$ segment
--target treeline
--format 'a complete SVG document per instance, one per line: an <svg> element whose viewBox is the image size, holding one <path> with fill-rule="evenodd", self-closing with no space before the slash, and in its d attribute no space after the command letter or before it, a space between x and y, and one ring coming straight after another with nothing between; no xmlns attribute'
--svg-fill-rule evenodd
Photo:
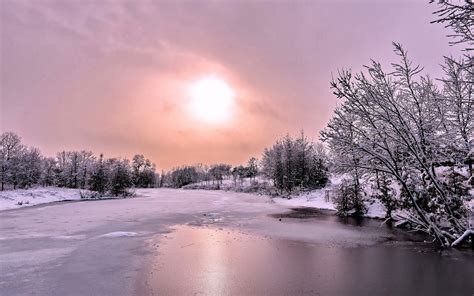
<svg viewBox="0 0 474 296"><path fill-rule="evenodd" d="M464 58L445 58L443 68L446 76L436 82L426 75L422 75L422 68L412 62L400 44L394 43L394 50L399 59L387 72L380 63L373 61L365 73L355 74L344 70L330 83L334 93L341 101L327 127L321 134L323 140L327 142L334 157L335 171L351 176L340 187L338 203L340 211L363 211L361 180L369 180L374 186L371 194L380 199L387 209L388 216L396 209L403 209L407 214L401 217L414 228L430 234L443 246L457 244L462 235L469 232L468 213L464 200L471 198L469 192L473 185L474 107L474 63L468 47ZM441 2L440 16L462 36L462 41L472 46L474 42L472 36L472 3L456 6ZM471 28L466 32L461 28Z"/></svg>
<svg viewBox="0 0 474 296"><path fill-rule="evenodd" d="M6 189L29 188L35 186L51 186L86 189L96 192L102 195L108 193L114 195L128 195L127 188L162 187L180 188L190 184L203 182L209 188L220 189L224 180L232 180L233 184L242 186L246 179L250 180L250 185L257 185L256 178L259 174L271 180L275 188L280 194L293 192L299 190L311 189L324 187L328 179L328 158L321 144L316 144L310 141L302 134L297 138L285 137L279 140L271 147L265 150L260 163L255 157L250 158L246 165L233 166L225 163L210 165L188 165L175 168L165 174L158 175L154 164L142 155L135 155L131 160L120 158L105 158L102 154L98 156L89 151L64 151L57 153L55 157L44 157L37 148L28 147L21 143L21 137L11 132L1 134L0 145L0 182L2 191Z"/></svg>
<svg viewBox="0 0 474 296"><path fill-rule="evenodd" d="M250 158L248 166L242 166L242 165L234 167L228 164L216 164L208 166L200 164L184 166L175 168L166 174L163 179L164 181L164 185L169 187L180 188L187 185L195 183L203 182L209 185L215 185L215 189L219 189L225 179L233 178L234 182L240 181L247 177L251 178L255 178L258 172L257 161L255 158Z"/></svg>
<svg viewBox="0 0 474 296"><path fill-rule="evenodd" d="M111 158L105 159L102 154L98 157L89 151L65 151L57 153L56 157L44 157L37 148L24 146L19 136L11 132L6 132L1 135L0 142L0 178L1 190L7 189L28 188L34 186L51 186L87 189L98 192L99 194L126 195L129 187L153 187L157 181L154 164L142 155L135 155L131 161L121 158Z"/></svg>
<svg viewBox="0 0 474 296"><path fill-rule="evenodd" d="M238 183L242 184L245 178L250 178L251 181L255 181L255 179L259 172L258 160L254 157L250 158L246 166L240 165L233 168L231 172L233 179L234 183Z"/></svg>
<svg viewBox="0 0 474 296"><path fill-rule="evenodd" d="M255 184L256 177L260 175L271 180L274 187L278 190L279 194L288 194L298 190L314 189L324 187L328 180L328 157L322 144L317 144L307 139L302 132L301 137L295 138L288 136L281 138L270 148L265 149L260 164L254 156L248 161L246 165L233 166L226 164L217 164L209 166L202 165L186 166L179 167L172 170L163 177L165 186L178 188L195 183L205 183L210 186L202 188L209 188L220 189L223 180L227 179L232 180L234 185L241 185L245 179L249 179L251 184Z"/></svg>

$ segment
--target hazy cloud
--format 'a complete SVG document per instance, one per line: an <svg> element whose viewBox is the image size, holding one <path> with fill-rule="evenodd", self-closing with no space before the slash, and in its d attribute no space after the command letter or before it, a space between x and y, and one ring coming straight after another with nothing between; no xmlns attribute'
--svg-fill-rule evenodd
<svg viewBox="0 0 474 296"><path fill-rule="evenodd" d="M446 32L441 26L429 24L433 7L423 1L231 1L20 1L1 2L1 129L18 131L27 142L38 146L48 153L63 149L89 148L101 153L127 155L136 152L146 153L161 166L168 167L186 162L229 161L234 163L244 161L250 154L255 155L278 136L304 129L313 137L324 127L336 103L329 89L330 74L343 67L358 69L372 57L387 63L393 59L391 40L403 42L413 58L435 76L441 73L439 66L442 56L455 51L447 45ZM198 123L185 110L187 99L185 90L187 83L209 74L216 74L226 79L237 91L237 108L233 120L219 129Z"/></svg>

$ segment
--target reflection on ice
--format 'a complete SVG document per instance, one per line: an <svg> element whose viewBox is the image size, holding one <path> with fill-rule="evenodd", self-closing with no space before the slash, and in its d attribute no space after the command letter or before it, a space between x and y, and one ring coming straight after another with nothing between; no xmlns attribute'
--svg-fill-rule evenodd
<svg viewBox="0 0 474 296"><path fill-rule="evenodd" d="M421 295L436 295L461 294L474 270L473 266L466 265L464 260L472 260L472 257L455 260L448 260L431 251L421 253L413 248L379 244L375 246L353 248L272 238L225 229L220 230L212 227L198 227L180 226L165 239L160 240L161 244L156 250L153 263L148 276L151 289L160 295L332 295L388 295L392 290L407 295L414 293ZM434 285L419 285L419 280L429 279Z"/></svg>

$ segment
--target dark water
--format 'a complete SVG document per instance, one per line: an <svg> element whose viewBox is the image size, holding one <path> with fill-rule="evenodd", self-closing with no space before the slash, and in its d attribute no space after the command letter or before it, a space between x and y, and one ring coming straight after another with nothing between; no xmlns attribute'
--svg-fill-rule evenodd
<svg viewBox="0 0 474 296"><path fill-rule="evenodd" d="M147 286L141 293L152 292L156 295L470 295L474 295L474 255L472 251L439 251L429 245L413 241L395 239L367 246L348 247L341 244L312 243L291 239L278 238L271 235L262 235L228 228L179 226L167 238L161 238L154 248L154 258L147 273ZM371 220L359 221L350 219L346 220L320 213L303 213L296 211L295 215L310 215L303 217L290 217L287 213L274 216L276 221L300 218L310 218L315 220L302 223L317 223L324 220L324 226L335 229L352 227L370 231L371 226L379 228L382 235L392 231L386 228L381 229L379 222ZM292 231L299 231L297 227Z"/></svg>

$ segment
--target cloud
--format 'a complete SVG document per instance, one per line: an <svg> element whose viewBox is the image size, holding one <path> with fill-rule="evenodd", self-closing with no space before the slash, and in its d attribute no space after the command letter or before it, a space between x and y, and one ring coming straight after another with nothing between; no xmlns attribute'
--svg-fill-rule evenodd
<svg viewBox="0 0 474 296"><path fill-rule="evenodd" d="M312 136L325 126L336 103L329 88L330 74L342 67L358 69L371 58L387 61L392 57L391 40L403 41L414 58L436 77L441 72L438 65L442 56L452 52L444 40L445 30L439 26L429 24L431 12L427 3L363 1L355 3L344 1L321 2L177 1L4 1L1 6L2 126L21 132L25 139L51 153L61 148L86 148L124 156L136 152L148 153L158 163L166 167L187 162L210 161L242 161L261 150L278 136L296 132L303 128ZM183 107L187 99L183 90L189 82L212 73L219 75L236 89L238 102L237 115L230 124L217 128L206 126L192 119Z"/></svg>

